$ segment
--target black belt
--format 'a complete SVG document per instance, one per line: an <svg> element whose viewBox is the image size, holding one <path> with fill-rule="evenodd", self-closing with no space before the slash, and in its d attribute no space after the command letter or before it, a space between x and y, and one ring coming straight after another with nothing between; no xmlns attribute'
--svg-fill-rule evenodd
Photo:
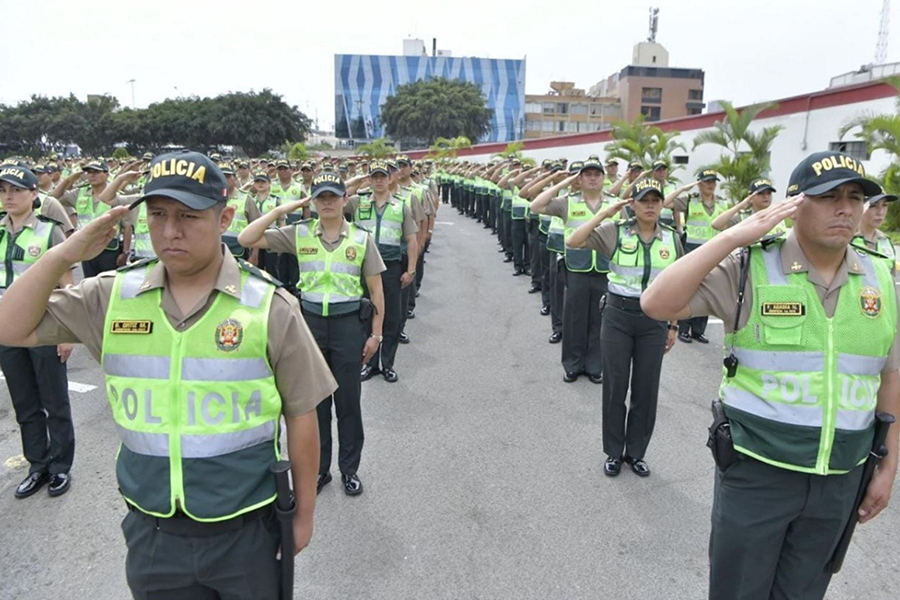
<svg viewBox="0 0 900 600"><path fill-rule="evenodd" d="M250 523L260 519L269 517L274 512L273 503L224 521L206 522L197 521L178 511L171 517L166 518L156 517L145 513L131 505L126 503L129 510L139 518L149 523L159 530L173 535L199 537L217 535L238 530Z"/></svg>
<svg viewBox="0 0 900 600"><path fill-rule="evenodd" d="M611 293L607 293L607 304L616 308L630 312L644 313L643 312L640 305L640 298L629 297Z"/></svg>

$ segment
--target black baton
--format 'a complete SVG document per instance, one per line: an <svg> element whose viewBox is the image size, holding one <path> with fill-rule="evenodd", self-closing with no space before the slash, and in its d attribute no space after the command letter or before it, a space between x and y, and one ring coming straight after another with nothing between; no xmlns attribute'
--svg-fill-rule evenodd
<svg viewBox="0 0 900 600"><path fill-rule="evenodd" d="M863 501L877 465L888 453L886 445L887 435L891 425L895 420L894 416L888 413L876 412L875 429L872 448L864 464L861 482L855 499L853 511L830 561L827 566L827 571L833 574L838 573L841 569L852 537L859 519L858 511Z"/></svg>
<svg viewBox="0 0 900 600"><path fill-rule="evenodd" d="M272 465L269 469L276 475L277 493L275 511L280 524L281 536L280 594L279 599L284 600L293 599L294 569L294 553L293 518L296 511L296 506L288 475L291 465L289 461L281 460Z"/></svg>

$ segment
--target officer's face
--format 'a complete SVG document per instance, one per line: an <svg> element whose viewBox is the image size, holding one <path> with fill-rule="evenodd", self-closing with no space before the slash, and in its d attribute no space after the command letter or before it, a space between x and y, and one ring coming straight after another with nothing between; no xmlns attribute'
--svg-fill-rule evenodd
<svg viewBox="0 0 900 600"><path fill-rule="evenodd" d="M751 201L752 206L754 213L768 208L771 204L772 200L772 194L771 190L765 190L767 191L757 193Z"/></svg>
<svg viewBox="0 0 900 600"><path fill-rule="evenodd" d="M312 179L313 173L312 169L308 168L304 168L302 169L301 170L301 175L304 180L304 181L308 182Z"/></svg>
<svg viewBox="0 0 900 600"><path fill-rule="evenodd" d="M270 188L270 182L262 179L257 179L259 180L254 180L253 186L257 193L267 193Z"/></svg>
<svg viewBox="0 0 900 600"><path fill-rule="evenodd" d="M639 175L640 175L641 171L640 169L633 169L628 171L628 181L631 182L635 181Z"/></svg>
<svg viewBox="0 0 900 600"><path fill-rule="evenodd" d="M106 172L91 169L85 171L88 181L92 186L99 185L105 181L106 177Z"/></svg>
<svg viewBox="0 0 900 600"><path fill-rule="evenodd" d="M635 201L632 205L637 220L647 224L654 223L658 220L662 206L662 197L654 192L648 192L641 200Z"/></svg>
<svg viewBox="0 0 900 600"><path fill-rule="evenodd" d="M279 179L284 180L290 179L291 175L291 171L289 167L281 166L277 167L277 172Z"/></svg>
<svg viewBox="0 0 900 600"><path fill-rule="evenodd" d="M582 189L586 191L594 191L602 189L604 181L604 175L602 170L591 168L582 172L579 179L581 179Z"/></svg>
<svg viewBox="0 0 900 600"><path fill-rule="evenodd" d="M39 186L43 187L47 185L52 182L52 177L51 173L41 173L37 174L38 182Z"/></svg>
<svg viewBox="0 0 900 600"><path fill-rule="evenodd" d="M885 200L881 200L876 203L870 204L865 208L862 219L864 223L869 227L878 228L883 224L887 213L887 203Z"/></svg>
<svg viewBox="0 0 900 600"><path fill-rule="evenodd" d="M34 200L37 196L37 192L16 186L4 181L0 181L0 199L3 209L11 215L18 216L25 215L32 210Z"/></svg>
<svg viewBox="0 0 900 600"><path fill-rule="evenodd" d="M236 185L237 181L235 176L231 174L225 174L226 183L229 190L230 191L232 191Z"/></svg>
<svg viewBox="0 0 900 600"><path fill-rule="evenodd" d="M202 270L220 251L220 236L229 226L234 214L234 207L224 207L220 212L213 208L201 211L191 209L177 201L162 197L154 197L147 200L147 221L153 249L169 270L179 274L189 274Z"/></svg>
<svg viewBox="0 0 900 600"><path fill-rule="evenodd" d="M378 172L370 175L370 180L372 187L373 191L380 193L384 192L388 189L390 181L388 176L381 172Z"/></svg>
<svg viewBox="0 0 900 600"><path fill-rule="evenodd" d="M411 166L404 163L399 165L400 167L400 177L404 179L411 176Z"/></svg>
<svg viewBox="0 0 900 600"><path fill-rule="evenodd" d="M816 196L807 196L798 206L793 226L802 239L829 249L835 250L845 247L856 233L861 219L865 198L862 186L856 183L846 183L826 193Z"/></svg>
<svg viewBox="0 0 900 600"><path fill-rule="evenodd" d="M337 218L342 215L344 206L346 205L346 200L345 196L340 196L332 192L323 192L317 196L314 200L317 212L321 218Z"/></svg>
<svg viewBox="0 0 900 600"><path fill-rule="evenodd" d="M666 167L658 169L653 171L653 177L659 181L665 181L667 178L668 171Z"/></svg>
<svg viewBox="0 0 900 600"><path fill-rule="evenodd" d="M238 168L238 173L239 173L241 177L246 177L249 173L249 167L241 166L239 167Z"/></svg>
<svg viewBox="0 0 900 600"><path fill-rule="evenodd" d="M708 194L714 193L716 189L717 185L717 181L714 179L710 180L700 182L700 186L701 190Z"/></svg>
<svg viewBox="0 0 900 600"><path fill-rule="evenodd" d="M616 179L618 170L618 164L609 164L606 169L607 171L607 176L611 179Z"/></svg>

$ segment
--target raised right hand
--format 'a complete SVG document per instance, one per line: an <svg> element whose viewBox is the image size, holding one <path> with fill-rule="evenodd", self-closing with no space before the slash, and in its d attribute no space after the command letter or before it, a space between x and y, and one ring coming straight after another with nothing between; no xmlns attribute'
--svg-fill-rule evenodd
<svg viewBox="0 0 900 600"><path fill-rule="evenodd" d="M99 255L112 239L118 235L118 230L117 226L120 220L129 214L129 206L120 206L111 209L95 219L85 226L77 231L59 246L59 251L68 263L72 264L89 260Z"/></svg>
<svg viewBox="0 0 900 600"><path fill-rule="evenodd" d="M726 230L726 234L734 243L735 248L747 246L759 241L773 228L785 219L794 217L798 207L805 199L805 194L800 194L775 205L775 204L755 214Z"/></svg>

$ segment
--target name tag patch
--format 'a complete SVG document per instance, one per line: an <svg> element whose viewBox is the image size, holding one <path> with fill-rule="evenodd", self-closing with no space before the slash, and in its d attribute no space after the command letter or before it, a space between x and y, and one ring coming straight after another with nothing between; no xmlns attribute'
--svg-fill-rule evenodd
<svg viewBox="0 0 900 600"><path fill-rule="evenodd" d="M134 334L148 334L152 333L153 326L153 322L149 320L114 320L111 324L111 333Z"/></svg>
<svg viewBox="0 0 900 600"><path fill-rule="evenodd" d="M803 303L797 302L770 302L762 304L761 309L762 316L800 316L805 315L805 307Z"/></svg>
<svg viewBox="0 0 900 600"><path fill-rule="evenodd" d="M298 250L300 254L310 254L310 255L319 253L318 252L318 248L314 247L302 247Z"/></svg>

